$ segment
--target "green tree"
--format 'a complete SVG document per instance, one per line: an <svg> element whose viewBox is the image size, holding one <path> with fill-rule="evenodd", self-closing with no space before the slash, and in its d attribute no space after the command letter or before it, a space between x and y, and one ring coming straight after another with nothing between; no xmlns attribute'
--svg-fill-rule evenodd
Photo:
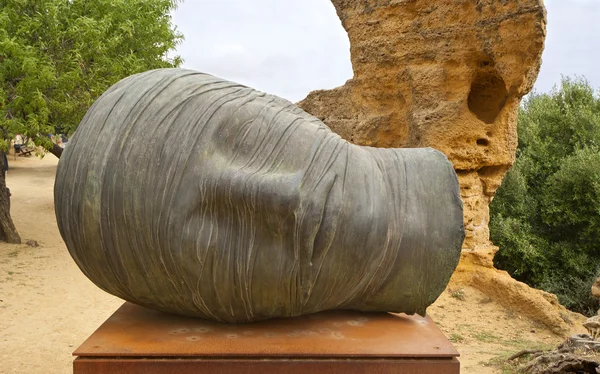
<svg viewBox="0 0 600 374"><path fill-rule="evenodd" d="M520 110L518 123L519 141L516 164L509 170L490 207L490 238L501 248L495 259L496 266L510 272L514 277L531 285L557 294L561 302L571 309L586 313L594 313L597 305L590 295L591 284L600 271L600 210L600 98L584 79L563 79L561 87L553 90L550 94L533 94L526 100Z"/></svg>
<svg viewBox="0 0 600 374"><path fill-rule="evenodd" d="M6 160L5 156L15 135L20 134L59 157L62 149L50 140L49 134L72 134L88 108L107 88L126 76L151 69L180 66L180 56L168 57L183 37L172 24L170 13L177 7L178 0L0 0L0 157L4 160L0 178L0 239L12 242L21 242L10 216L10 194L5 182Z"/></svg>

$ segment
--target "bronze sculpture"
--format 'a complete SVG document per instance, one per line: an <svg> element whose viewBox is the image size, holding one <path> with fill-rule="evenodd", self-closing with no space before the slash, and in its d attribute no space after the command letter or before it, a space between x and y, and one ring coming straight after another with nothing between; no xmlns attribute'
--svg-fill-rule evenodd
<svg viewBox="0 0 600 374"><path fill-rule="evenodd" d="M464 231L459 186L452 166L443 154L432 149L381 149L354 145L340 138L319 120L288 101L202 73L183 69L159 69L131 76L114 85L96 101L85 116L61 158L55 183L55 204L59 229L73 258L85 274L103 290L132 302L162 311L234 323L293 316L332 309L421 313L441 294L458 262Z"/></svg>

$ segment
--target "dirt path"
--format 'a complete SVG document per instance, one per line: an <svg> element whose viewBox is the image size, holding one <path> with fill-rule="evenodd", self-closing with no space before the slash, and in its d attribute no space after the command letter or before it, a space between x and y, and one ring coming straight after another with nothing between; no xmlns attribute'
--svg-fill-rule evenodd
<svg viewBox="0 0 600 374"><path fill-rule="evenodd" d="M0 244L0 373L72 373L72 351L88 337L122 302L98 289L81 273L69 255L57 229L53 205L53 188L57 159L50 154L43 159L31 158L9 158L10 168L7 179L12 195L12 212L14 220L24 242L28 239L38 240L40 247ZM496 362L510 354L526 347L555 345L560 339L534 323L506 310L475 289L466 288L458 290L447 290L428 312L459 350L462 373L501 373Z"/></svg>
<svg viewBox="0 0 600 374"><path fill-rule="evenodd" d="M7 175L7 181L12 194L12 211L15 224L24 242L28 239L38 240L40 247L18 246L0 243L0 373L72 373L72 351L91 333L121 304L120 300L99 290L81 273L69 255L59 234L54 215L53 188L57 159L49 154L43 159L18 157L16 161L9 157L10 170Z"/></svg>

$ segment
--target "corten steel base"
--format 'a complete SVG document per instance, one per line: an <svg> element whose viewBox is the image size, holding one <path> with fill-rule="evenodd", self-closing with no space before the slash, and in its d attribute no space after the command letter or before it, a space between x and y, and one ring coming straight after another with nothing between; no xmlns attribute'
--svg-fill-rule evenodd
<svg viewBox="0 0 600 374"><path fill-rule="evenodd" d="M326 312L289 319L272 320L250 324L230 325L160 313L126 302L75 351L74 374L133 373L148 374L179 373L232 373L236 374L271 373L367 373L453 374L459 373L458 353L430 318L380 313L363 313L348 311Z"/></svg>

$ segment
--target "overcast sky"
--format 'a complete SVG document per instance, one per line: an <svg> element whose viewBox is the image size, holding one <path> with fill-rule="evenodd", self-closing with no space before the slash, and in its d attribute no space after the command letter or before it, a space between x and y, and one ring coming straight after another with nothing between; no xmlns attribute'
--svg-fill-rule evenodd
<svg viewBox="0 0 600 374"><path fill-rule="evenodd" d="M335 12L333 5L327 0L185 0L174 14L174 22L186 39L177 51L184 59L184 67L202 71L284 97L294 102L303 99L311 90L331 88L342 85L352 77L348 38ZM548 91L560 81L561 75L572 76L585 76L595 88L600 89L600 0L545 0L548 13L547 37L542 67L535 89L542 92Z"/></svg>

